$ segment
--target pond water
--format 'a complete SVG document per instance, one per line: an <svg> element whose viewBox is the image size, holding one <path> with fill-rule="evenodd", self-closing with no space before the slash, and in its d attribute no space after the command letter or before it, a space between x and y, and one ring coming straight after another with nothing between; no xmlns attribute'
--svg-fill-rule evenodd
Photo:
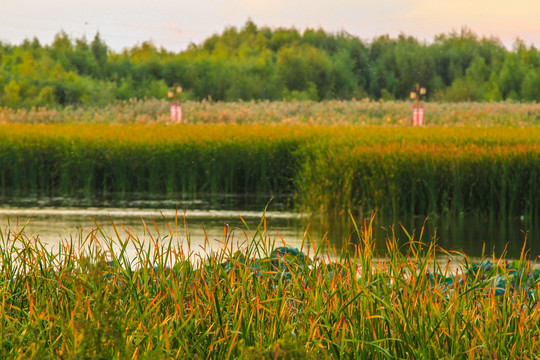
<svg viewBox="0 0 540 360"><path fill-rule="evenodd" d="M26 235L32 235L53 247L63 240L83 238L98 226L109 236L116 239L115 227L121 239L126 240L130 235L144 242L157 238L173 240L185 245L189 242L192 251L209 251L223 245L225 225L227 226L235 244L242 244L257 236L257 229L266 230L262 236L268 241L275 241L277 247L284 243L299 249L303 244L319 245L335 247L338 251L345 246L351 248L359 242L353 224L347 214L336 220L322 219L283 210L283 206L276 206L277 210L270 208L265 214L266 222L262 221L264 212L251 209L241 210L229 210L222 204L213 209L205 202L191 202L189 207L184 204L145 202L133 202L124 207L112 206L51 206L51 203L6 205L0 207L0 227L4 233L8 228L18 232L24 225ZM407 233L415 239L427 242L436 239L438 245L445 249L462 251L471 257L494 254L500 256L505 250L507 258L518 258L524 245L531 258L540 256L540 219L507 219L503 221L478 217L450 218L431 218L415 217L399 220L376 217L373 223L377 251L383 256L386 250L386 239L393 234L402 242L409 240ZM359 226L365 219L355 219ZM134 251L131 244L127 251Z"/></svg>

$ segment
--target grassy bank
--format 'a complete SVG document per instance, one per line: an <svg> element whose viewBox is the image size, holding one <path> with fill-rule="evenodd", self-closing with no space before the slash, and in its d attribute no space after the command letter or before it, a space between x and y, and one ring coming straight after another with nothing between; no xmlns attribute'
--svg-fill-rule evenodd
<svg viewBox="0 0 540 360"><path fill-rule="evenodd" d="M329 257L306 238L301 254L290 248L278 248L267 232L264 220L256 230L233 233L225 227L221 249L208 255L204 252L193 253L178 219L171 219L169 233L160 235L150 228L143 239L131 235L105 234L99 228L64 242L62 246L52 249L18 228L1 228L0 285L2 292L0 326L1 338L0 353L2 358L91 358L124 359L155 358L276 359L339 358L362 359L443 358L534 358L540 351L540 306L538 299L540 288L537 266L524 257L510 264L502 258L488 258L481 264L473 265L461 254L446 252L421 236L398 248L396 238L386 240L390 256L381 262L374 250L371 219L357 226L358 243L354 251ZM441 257L463 259L459 267L447 268ZM125 250L129 242L136 247L136 255L129 260ZM236 252L236 242L243 244Z"/></svg>
<svg viewBox="0 0 540 360"><path fill-rule="evenodd" d="M93 196L111 193L121 197L131 193L163 194L173 199L180 193L196 195L203 193L263 194L268 197L283 194L294 200L297 208L312 212L342 213L350 209L355 213L378 211L388 215L464 213L490 214L496 216L519 215L537 216L540 212L540 128L492 127L486 128L448 127L411 128L336 126L276 125L106 125L81 124L31 125L0 125L0 193L4 196Z"/></svg>
<svg viewBox="0 0 540 360"><path fill-rule="evenodd" d="M318 102L310 101L276 102L263 101L257 102L222 102L204 101L200 102L188 101L182 104L184 119L190 124L217 124L221 123L234 124L282 124L355 125L382 125L386 126L410 124L412 115L412 103L400 101L335 101ZM168 101L154 99L124 101L102 107L80 107L16 109L0 108L0 123L116 123L120 124L145 123L168 123L170 118ZM540 121L540 104L504 102L494 103L477 103L473 102L451 103L428 102L424 104L426 126L537 126Z"/></svg>

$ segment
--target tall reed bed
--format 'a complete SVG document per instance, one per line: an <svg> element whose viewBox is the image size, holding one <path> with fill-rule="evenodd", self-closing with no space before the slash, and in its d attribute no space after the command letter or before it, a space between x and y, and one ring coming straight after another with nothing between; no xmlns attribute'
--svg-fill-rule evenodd
<svg viewBox="0 0 540 360"><path fill-rule="evenodd" d="M14 125L2 126L0 150L1 188L4 194L18 194L69 195L81 192L87 195L103 192L125 193L140 192L174 194L179 192L190 193L266 193L279 192L292 193L293 176L298 165L293 155L298 146L311 134L304 134L301 128L268 127L258 126L245 127L220 125L208 127L203 126L127 125Z"/></svg>
<svg viewBox="0 0 540 360"><path fill-rule="evenodd" d="M2 195L75 196L92 196L112 193L122 197L134 193L163 194L172 198L181 193L194 195L208 193L262 194L268 198L282 193L295 201L296 207L304 210L340 214L350 209L355 213L379 211L385 214L473 213L499 215L523 215L538 216L540 205L540 128L491 127L487 128L457 127L404 128L378 127L284 125L104 125L43 125L0 125L0 190Z"/></svg>
<svg viewBox="0 0 540 360"><path fill-rule="evenodd" d="M321 102L305 101L283 102L239 102L187 101L182 104L185 122L199 124L262 124L275 123L298 124L341 125L345 124L360 125L381 125L390 126L412 124L412 103L399 101L371 101L366 99L358 101L325 101ZM170 123L169 102L163 100L145 99L118 102L104 107L82 107L18 109L0 108L0 123L155 123ZM532 103L431 103L424 103L426 125L445 126L501 126L505 125L518 126L534 126L540 123L540 104Z"/></svg>
<svg viewBox="0 0 540 360"><path fill-rule="evenodd" d="M331 138L326 142L310 144L304 151L305 157L297 182L298 203L306 210L323 212L338 215L352 208L360 214L377 210L387 215L424 214L470 214L498 216L518 215L539 216L540 200L540 142L527 134L506 129L492 129L480 134L471 129L456 130L424 129L414 132L381 130L371 131L366 128L366 134L385 137L378 142L371 139L363 143L355 139L339 140Z"/></svg>
<svg viewBox="0 0 540 360"><path fill-rule="evenodd" d="M212 253L194 252L177 217L170 220L169 233L163 234L148 227L145 238L138 238L118 225L114 234L106 234L99 228L64 241L61 246L52 249L20 228L4 227L0 233L0 286L2 295L0 318L0 353L2 358L90 358L123 359L158 358L267 359L346 358L350 359L459 358L533 358L540 353L540 314L538 268L523 255L511 265L502 258L485 258L491 262L472 266L462 254L445 252L429 240L411 236L407 245L399 247L396 237L387 239L388 257L380 260L374 249L371 218L355 227L359 241L353 251L337 254L311 242L307 234L300 255L293 249L275 248L284 240L270 234L263 219L257 229L234 232L225 227L221 244ZM441 256L463 259L459 267L451 268L440 264ZM130 257L126 249L131 246L135 250Z"/></svg>

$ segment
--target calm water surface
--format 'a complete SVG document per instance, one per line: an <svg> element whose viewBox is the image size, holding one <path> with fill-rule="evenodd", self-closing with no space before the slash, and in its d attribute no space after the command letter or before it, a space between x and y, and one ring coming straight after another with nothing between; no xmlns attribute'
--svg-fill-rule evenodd
<svg viewBox="0 0 540 360"><path fill-rule="evenodd" d="M189 242L192 250L199 252L219 248L224 242L224 227L228 226L234 244L240 245L256 236L259 229L267 241L275 241L277 246L284 242L288 245L300 248L302 243L318 245L322 242L339 250L345 246L352 249L358 241L353 224L347 216L334 220L313 218L292 212L269 210L266 214L266 232L264 232L263 212L250 210L213 210L203 207L177 211L170 206L160 207L134 207L124 208L112 207L0 206L0 226L4 234L9 229L17 232L25 225L25 234L34 236L53 247L63 240L84 238L99 225L109 237L116 239L115 226L122 241L132 236L143 242L158 238L163 241L171 238L184 246ZM374 217L374 234L377 250L384 256L386 239L393 234L402 242L407 241L409 235L418 240L424 227L421 238L425 243L435 239L442 248L449 250L459 250L471 257L481 256L483 251L489 255L494 252L499 257L505 250L508 258L518 258L526 240L526 248L532 258L540 255L540 232L538 219L508 219L504 221L481 218L467 218L451 219L419 217L397 220ZM135 251L131 244L127 251ZM359 225L364 219L356 219Z"/></svg>

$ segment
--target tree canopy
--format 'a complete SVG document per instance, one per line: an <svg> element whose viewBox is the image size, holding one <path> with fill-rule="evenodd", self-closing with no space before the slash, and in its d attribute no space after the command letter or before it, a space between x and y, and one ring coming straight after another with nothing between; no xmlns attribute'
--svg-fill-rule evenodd
<svg viewBox="0 0 540 360"><path fill-rule="evenodd" d="M86 38L72 39L64 32L58 33L51 45L42 45L37 39L26 40L20 45L0 44L0 106L17 107L81 105L99 106L118 100L134 98L165 98L174 84L183 88L182 98L196 100L209 98L219 101L258 100L311 100L367 98L376 99L407 99L417 82L428 89L427 99L442 101L540 101L540 51L518 40L510 51L496 38L480 38L467 29L438 36L429 44L403 34L395 38L384 35L367 42L345 32L333 33L311 29L301 32L294 28L279 28L259 27L249 19L242 28L230 27L198 44L191 44L185 51L174 53L157 47L148 41L121 52L113 52L97 33L90 42Z"/></svg>

